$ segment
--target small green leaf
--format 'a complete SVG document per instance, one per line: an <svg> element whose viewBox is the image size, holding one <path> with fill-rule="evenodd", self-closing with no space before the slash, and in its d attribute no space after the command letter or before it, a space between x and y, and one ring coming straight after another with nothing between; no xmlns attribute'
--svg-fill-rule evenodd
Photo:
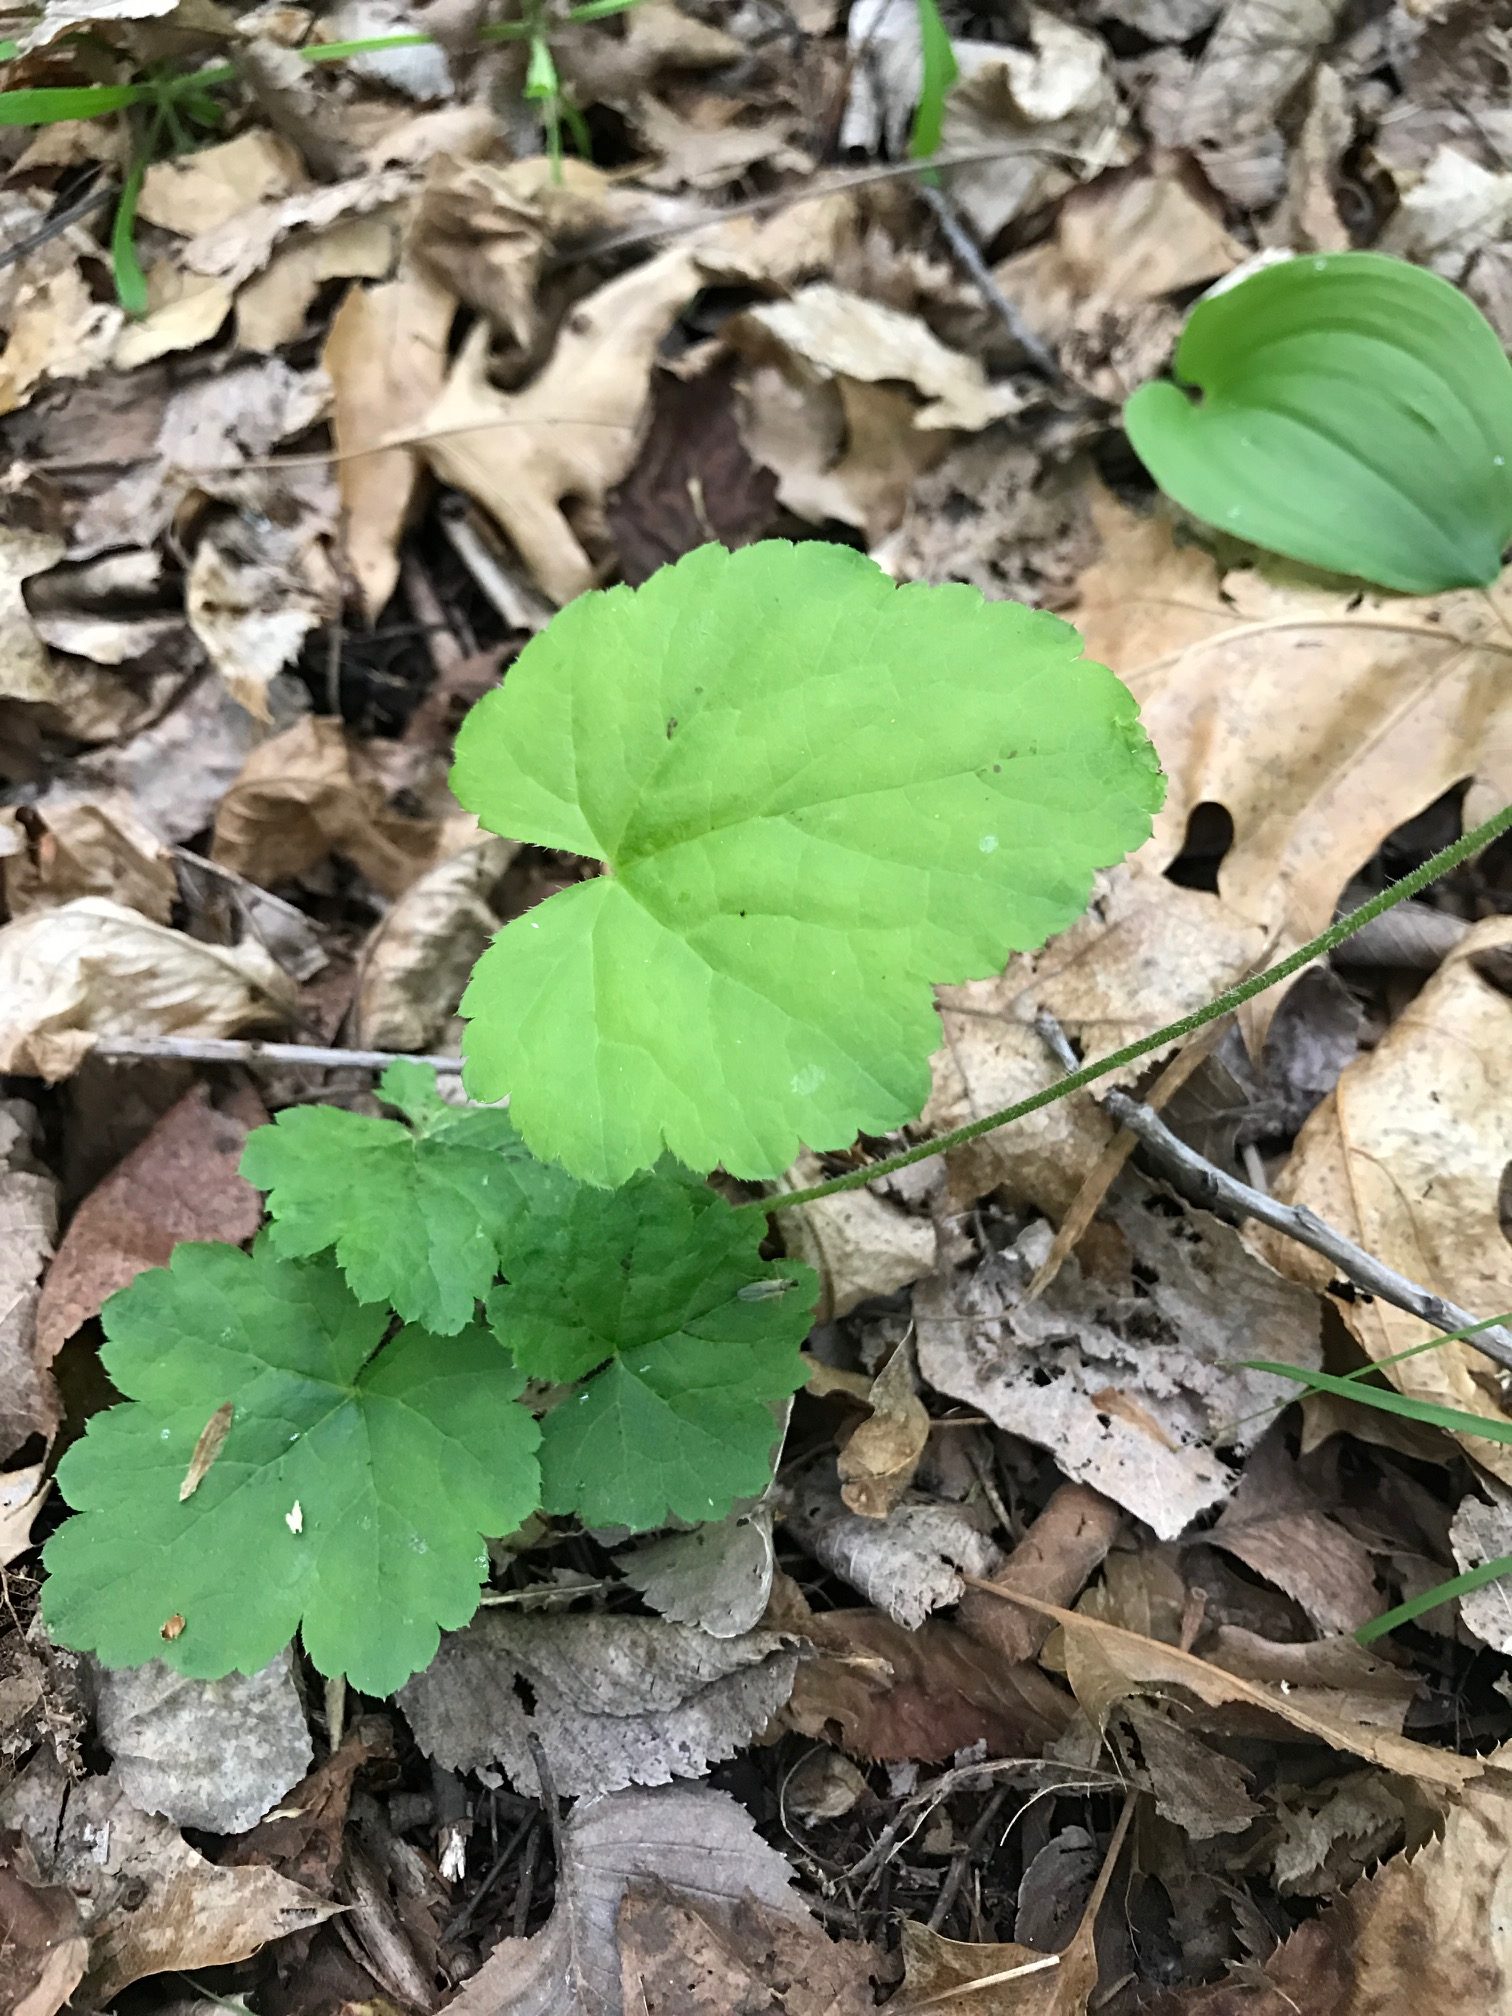
<svg viewBox="0 0 1512 2016"><path fill-rule="evenodd" d="M1512 532L1512 369L1494 332L1470 301L1437 275L1379 254L1347 253L1292 259L1263 269L1198 304L1186 324L1175 358L1175 375L1201 397L1166 381L1139 388L1124 409L1129 438L1161 488L1194 517L1262 547L1311 565L1416 594L1493 581Z"/></svg>
<svg viewBox="0 0 1512 2016"><path fill-rule="evenodd" d="M801 1138L823 1149L896 1126L924 1104L938 1031L930 985L995 974L1010 951L1037 945L1081 912L1093 873L1145 839L1163 784L1131 696L1107 670L1082 659L1077 634L1058 619L957 586L897 586L870 561L838 545L767 543L733 553L707 545L635 589L588 594L560 612L462 726L452 785L490 830L604 860L608 872L553 897L506 927L479 963L464 999L468 1088L484 1100L504 1096L528 1145L592 1182L612 1186L669 1151L687 1166L768 1178L791 1163Z"/></svg>
<svg viewBox="0 0 1512 2016"><path fill-rule="evenodd" d="M651 1528L673 1517L699 1522L722 1517L736 1499L766 1489L778 1433L772 1409L803 1382L800 1346L811 1324L816 1278L803 1265L762 1263L758 1251L765 1227L760 1214L734 1211L703 1183L667 1167L611 1193L587 1187L518 1221L504 1252L509 1283L490 1296L488 1317L527 1375L555 1383L590 1378L546 1414L542 1446L543 1501L549 1512L578 1512L590 1524ZM790 1292L749 1296L752 1285L786 1282Z"/></svg>
<svg viewBox="0 0 1512 2016"><path fill-rule="evenodd" d="M947 97L960 72L954 48L935 0L916 0L922 65L919 99L908 149L913 159L928 159L938 151L941 143Z"/></svg>
<svg viewBox="0 0 1512 2016"><path fill-rule="evenodd" d="M446 1336L467 1326L499 1270L499 1241L529 1194L563 1185L561 1174L534 1161L523 1148L506 1111L452 1108L438 1097L433 1072L408 1063L392 1065L379 1086L384 1097L407 1113L417 1131L393 1121L318 1105L289 1109L248 1138L241 1173L267 1196L272 1222L265 1235L274 1254L291 1260L333 1250L353 1293L362 1303L389 1302L402 1317Z"/></svg>
<svg viewBox="0 0 1512 2016"><path fill-rule="evenodd" d="M185 1245L106 1304L104 1366L131 1403L98 1414L58 1467L61 1490L77 1512L48 1543L45 1613L56 1637L119 1667L160 1659L194 1678L259 1670L299 1628L316 1667L377 1696L391 1692L435 1655L441 1629L457 1629L473 1615L487 1564L482 1538L510 1533L538 1506L537 1425L516 1401L523 1382L507 1355L480 1325L444 1341L411 1327L383 1345L389 1312L356 1304L331 1265L295 1265L225 1246ZM194 1448L211 1417L229 1401L233 1417L223 1446L192 1495L179 1498Z"/></svg>

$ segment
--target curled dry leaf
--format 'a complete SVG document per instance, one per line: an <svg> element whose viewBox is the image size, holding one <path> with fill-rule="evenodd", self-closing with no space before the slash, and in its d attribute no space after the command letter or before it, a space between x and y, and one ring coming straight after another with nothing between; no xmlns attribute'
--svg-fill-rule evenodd
<svg viewBox="0 0 1512 2016"><path fill-rule="evenodd" d="M870 1413L853 1429L840 1449L837 1466L843 1503L849 1511L874 1520L886 1519L912 1483L930 1433L930 1417L915 1389L913 1352L906 1341L897 1347L872 1383L866 1397Z"/></svg>
<svg viewBox="0 0 1512 2016"><path fill-rule="evenodd" d="M170 1822L137 1811L114 1785L95 1777L73 1786L45 1750L0 1795L0 1823L24 1834L44 1882L66 1884L76 1897L89 1943L89 1965L74 2006L99 2010L130 1983L149 1975L217 1966L249 1956L270 1941L324 1921L336 1908L267 1869L217 1868L190 1848Z"/></svg>
<svg viewBox="0 0 1512 2016"><path fill-rule="evenodd" d="M654 1879L696 1897L701 1905L755 1903L803 1925L809 1917L791 1890L791 1871L783 1856L761 1839L745 1810L726 1794L705 1786L622 1791L577 1805L563 1827L555 1903L548 1923L530 1939L503 1939L448 2008L448 2016L642 2016L634 2002L623 1999L616 1924L628 1885Z"/></svg>
<svg viewBox="0 0 1512 2016"><path fill-rule="evenodd" d="M38 1162L33 1148L38 1124L33 1108L18 1100L0 1101L0 1459L8 1457L35 1433L51 1437L60 1420L58 1394L38 1348L39 1281L52 1251L58 1223L57 1182Z"/></svg>
<svg viewBox="0 0 1512 2016"><path fill-rule="evenodd" d="M392 270L399 245L399 219L392 212L380 211L339 220L323 228L295 232L276 250L265 269L242 288L236 299L236 336L242 350L269 353L300 338L310 310L323 286L334 280L385 280Z"/></svg>
<svg viewBox="0 0 1512 2016"><path fill-rule="evenodd" d="M929 1274L936 1264L937 1241L932 1223L910 1215L869 1191L847 1192L783 1214L778 1222L790 1255L812 1267L821 1281L816 1320L822 1321L845 1315L869 1297L890 1295ZM817 1158L805 1152L782 1179L785 1188L803 1188L820 1181L824 1172Z"/></svg>
<svg viewBox="0 0 1512 2016"><path fill-rule="evenodd" d="M421 467L416 450L400 447L368 453L378 442L411 432L441 392L446 373L446 342L456 305L453 295L422 272L407 266L391 282L372 288L351 287L331 323L320 361L332 384L334 446L340 459L336 472L343 510L341 545L369 621L375 621L392 594L398 577L397 547L412 505Z"/></svg>
<svg viewBox="0 0 1512 2016"><path fill-rule="evenodd" d="M169 851L121 793L102 799L51 798L44 804L24 811L0 810L0 887L11 919L89 895L107 896L161 924L166 924L179 890Z"/></svg>
<svg viewBox="0 0 1512 2016"><path fill-rule="evenodd" d="M336 492L329 476L295 472L278 480L276 491L263 483L242 501L249 507L213 523L197 547L186 585L186 610L191 627L231 694L261 722L272 720L268 690L275 676L294 659L308 634L340 609L339 585L324 543L336 528Z"/></svg>
<svg viewBox="0 0 1512 2016"><path fill-rule="evenodd" d="M1274 123L1298 86L1304 83L1335 31L1344 10L1344 0L1230 0L1192 78L1183 111L1181 141L1195 150L1210 181L1235 202L1260 208L1281 194L1285 180L1285 155Z"/></svg>
<svg viewBox="0 0 1512 2016"><path fill-rule="evenodd" d="M736 1638L754 1629L766 1611L772 1585L774 1566L771 1512L760 1505L754 1511L639 1544L615 1559L620 1572L658 1614L673 1622L691 1625L717 1639Z"/></svg>
<svg viewBox="0 0 1512 2016"><path fill-rule="evenodd" d="M338 718L306 716L292 727L260 744L250 755L217 811L211 858L248 880L267 887L295 880L333 854L347 860L383 893L396 897L421 875L434 856L437 834L434 824L388 810L382 785Z"/></svg>
<svg viewBox="0 0 1512 2016"><path fill-rule="evenodd" d="M1343 1071L1331 1097L1310 1116L1274 1188L1285 1201L1308 1205L1330 1224L1411 1279L1487 1316L1512 1308L1512 1251L1498 1217L1503 1172L1512 1161L1512 1109L1501 1091L1512 1028L1512 1000L1479 970L1477 959L1512 945L1512 922L1492 918L1477 926L1388 1030L1376 1048ZM1387 1366L1387 1376L1400 1391L1419 1399L1505 1421L1505 1414L1475 1375L1481 1361L1467 1343L1448 1343ZM1381 1302L1357 1299L1335 1305L1366 1354L1381 1361L1433 1335L1416 1319ZM1332 1275L1326 1260L1269 1234L1263 1250L1293 1277L1325 1290ZM1470 1436L1464 1445L1477 1464L1512 1483L1512 1449Z"/></svg>
<svg viewBox="0 0 1512 2016"><path fill-rule="evenodd" d="M292 194L309 180L297 150L286 139L256 126L223 143L150 164L144 176L138 202L138 218L186 239L218 228L243 211Z"/></svg>
<svg viewBox="0 0 1512 2016"><path fill-rule="evenodd" d="M82 1978L88 1961L88 1944L82 1932L78 1905L66 1885L45 1885L38 1879L35 1862L25 1842L19 1840L0 1847L0 2004L16 2016L59 2016Z"/></svg>
<svg viewBox="0 0 1512 2016"><path fill-rule="evenodd" d="M964 1508L943 1504L897 1504L884 1517L866 1516L848 1508L828 1459L822 1457L788 1491L782 1513L783 1523L808 1551L906 1629L916 1629L933 1612L961 1600L965 1576L991 1577L1001 1563L1001 1553Z"/></svg>
<svg viewBox="0 0 1512 2016"><path fill-rule="evenodd" d="M492 1609L461 1632L445 1637L434 1663L403 1688L398 1698L424 1750L447 1768L472 1769L500 1761L518 1786L537 1782L528 1739L541 1742L558 1792L578 1796L702 1775L711 1763L729 1757L772 1719L791 1694L798 1658L789 1641L767 1630L725 1640L663 1620L618 1616L514 1617ZM531 1691L534 1706L527 1712L516 1689L522 1679Z"/></svg>
<svg viewBox="0 0 1512 2016"><path fill-rule="evenodd" d="M152 922L106 899L89 897L25 917L0 929L0 1069L55 1080L72 1074L99 1036L234 1035L248 1028L278 1026L292 1010L293 991L286 975L260 946L252 942L233 948L204 944Z"/></svg>
<svg viewBox="0 0 1512 2016"><path fill-rule="evenodd" d="M572 310L549 362L519 393L499 393L487 382L488 327L481 323L458 356L444 390L423 416L418 431L425 456L438 476L474 497L508 534L549 599L561 604L594 585L595 572L588 548L608 491L626 474L633 458L655 358L664 337L699 285L693 255L678 250L662 253L603 286ZM576 525L566 513L569 498L582 516Z"/></svg>
<svg viewBox="0 0 1512 2016"><path fill-rule="evenodd" d="M10 527L0 530L0 698L40 703L58 697L47 647L40 637L24 596L24 582L59 563L65 551L65 542L54 534Z"/></svg>
<svg viewBox="0 0 1512 2016"><path fill-rule="evenodd" d="M312 1762L313 1751L287 1651L258 1673L205 1681L189 1679L156 1661L135 1669L94 1671L99 1738L113 1759L110 1780L140 1811L162 1815L177 1825L236 1835L252 1827L300 1780Z"/></svg>
<svg viewBox="0 0 1512 2016"><path fill-rule="evenodd" d="M207 1087L197 1085L153 1125L147 1136L92 1190L75 1211L44 1285L37 1315L37 1342L49 1362L83 1323L100 1311L105 1300L148 1268L167 1265L175 1246L183 1240L222 1240L239 1245L251 1238L262 1222L262 1197L239 1174L238 1165L249 1131L268 1118L255 1094L241 1091L224 1109L212 1105Z"/></svg>
<svg viewBox="0 0 1512 2016"><path fill-rule="evenodd" d="M1243 1359L1262 1355L1313 1367L1321 1361L1317 1300L1253 1255L1233 1228L1207 1213L1171 1213L1166 1195L1130 1182L1118 1191L1104 1214L1117 1236L1069 1260L1038 1299L1026 1298L1026 1284L1052 1243L1048 1225L1035 1224L1009 1249L966 1274L925 1284L914 1297L920 1369L931 1386L986 1413L999 1426L1051 1449L1064 1471L1144 1519L1164 1538L1174 1538L1202 1513L1226 1501L1238 1480L1217 1448L1249 1449L1264 1431L1268 1408L1286 1403L1290 1389L1279 1379L1244 1369ZM1276 1351L1256 1349L1261 1336L1275 1341Z"/></svg>
<svg viewBox="0 0 1512 2016"><path fill-rule="evenodd" d="M31 1529L51 1488L44 1462L40 1462L0 1474L0 1568L4 1568L31 1545Z"/></svg>
<svg viewBox="0 0 1512 2016"><path fill-rule="evenodd" d="M366 1046L403 1051L426 1051L436 1043L454 1016L470 971L498 929L499 919L487 900L518 850L518 842L486 835L446 856L412 882L375 928L364 949L355 1010L356 1041Z"/></svg>
<svg viewBox="0 0 1512 2016"><path fill-rule="evenodd" d="M1458 1568L1463 1572L1512 1555L1512 1498L1504 1489L1494 1489L1490 1500L1471 1493L1461 1500L1450 1528L1450 1541ZM1460 1610L1463 1623L1474 1636L1504 1654L1512 1654L1512 1593L1504 1577L1460 1597Z"/></svg>

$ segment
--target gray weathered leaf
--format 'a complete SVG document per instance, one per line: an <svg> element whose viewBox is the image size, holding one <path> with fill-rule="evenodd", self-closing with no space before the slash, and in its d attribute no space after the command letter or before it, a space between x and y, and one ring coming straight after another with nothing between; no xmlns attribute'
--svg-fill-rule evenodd
<svg viewBox="0 0 1512 2016"><path fill-rule="evenodd" d="M634 1547L616 1558L622 1574L654 1610L672 1622L693 1625L717 1639L732 1639L752 1630L765 1612L771 1588L774 1563L771 1510L763 1504L750 1513L658 1538Z"/></svg>

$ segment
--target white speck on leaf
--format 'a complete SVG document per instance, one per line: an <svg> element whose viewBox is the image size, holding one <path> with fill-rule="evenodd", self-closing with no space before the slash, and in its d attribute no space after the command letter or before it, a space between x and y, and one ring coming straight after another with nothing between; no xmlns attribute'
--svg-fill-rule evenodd
<svg viewBox="0 0 1512 2016"><path fill-rule="evenodd" d="M303 1531L303 1515L301 1502L296 1500L290 1510L285 1516L285 1522L291 1534L298 1535Z"/></svg>
<svg viewBox="0 0 1512 2016"><path fill-rule="evenodd" d="M979 851L985 855L995 852L999 844L998 835L989 833L981 836L979 842Z"/></svg>

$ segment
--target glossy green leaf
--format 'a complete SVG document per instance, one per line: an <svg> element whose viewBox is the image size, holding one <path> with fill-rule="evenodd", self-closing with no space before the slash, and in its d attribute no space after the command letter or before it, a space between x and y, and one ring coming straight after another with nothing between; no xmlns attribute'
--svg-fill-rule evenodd
<svg viewBox="0 0 1512 2016"><path fill-rule="evenodd" d="M414 1126L326 1106L291 1107L248 1138L241 1173L267 1196L272 1221L265 1236L273 1252L290 1260L333 1250L354 1294L361 1302L389 1302L402 1317L445 1335L468 1325L499 1271L500 1241L529 1196L564 1186L566 1178L528 1156L505 1110L450 1107L436 1093L434 1072L406 1061L391 1066L380 1082L381 1096L407 1113Z"/></svg>
<svg viewBox="0 0 1512 2016"><path fill-rule="evenodd" d="M1292 259L1263 269L1198 304L1185 327L1174 362L1177 380L1140 387L1125 407L1125 425L1134 447L1163 490L1196 518L1278 554L1413 594L1493 581L1512 532L1512 369L1493 330L1469 300L1434 274L1374 253L1344 253Z"/></svg>
<svg viewBox="0 0 1512 2016"><path fill-rule="evenodd" d="M705 546L640 587L586 595L558 614L462 726L452 782L459 798L493 831L599 859L607 872L555 896L506 927L479 963L464 999L468 1088L481 1100L510 1095L512 1116L531 1149L597 1184L618 1184L668 1150L687 1166L766 1178L789 1165L801 1140L823 1149L899 1125L924 1104L938 1031L930 986L994 974L1011 951L1036 945L1080 914L1093 873L1146 838L1163 783L1130 695L1106 669L1081 659L1077 634L1058 619L957 586L897 586L870 561L842 546L771 542L736 552Z"/></svg>
<svg viewBox="0 0 1512 2016"><path fill-rule="evenodd" d="M504 1256L509 1282L490 1297L489 1318L521 1367L535 1379L556 1383L587 1380L545 1414L541 1455L544 1505L549 1512L577 1512L590 1524L650 1529L674 1517L696 1522L722 1518L736 1499L765 1490L778 1431L772 1408L804 1381L800 1346L810 1326L817 1285L811 1270L795 1263L764 1263L758 1254L766 1224L759 1213L735 1211L703 1183L669 1167L641 1177L614 1192L579 1186L568 1199L516 1222Z"/></svg>
<svg viewBox="0 0 1512 2016"><path fill-rule="evenodd" d="M122 1667L159 1659L196 1678L259 1670L299 1628L314 1664L377 1696L389 1693L433 1658L441 1629L457 1629L473 1615L487 1564L484 1537L509 1534L538 1506L537 1425L516 1399L524 1382L497 1340L479 1325L444 1341L410 1327L385 1344L388 1310L358 1305L331 1264L298 1265L224 1246L186 1244L106 1304L104 1366L129 1403L98 1414L58 1467L60 1488L77 1513L47 1543L44 1614L59 1641ZM199 1436L226 1402L234 1409L224 1445L191 1495L180 1496Z"/></svg>

